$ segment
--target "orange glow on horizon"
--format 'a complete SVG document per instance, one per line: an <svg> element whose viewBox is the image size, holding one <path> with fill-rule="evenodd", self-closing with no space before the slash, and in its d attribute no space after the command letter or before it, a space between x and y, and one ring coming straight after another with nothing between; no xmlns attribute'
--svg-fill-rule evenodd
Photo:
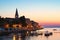
<svg viewBox="0 0 60 40"><path fill-rule="evenodd" d="M60 21L55 21L57 20L52 21L52 20L47 21L43 20L34 20L37 22L41 25L60 25Z"/></svg>
<svg viewBox="0 0 60 40"><path fill-rule="evenodd" d="M39 24L44 25L60 25L60 22L38 22Z"/></svg>

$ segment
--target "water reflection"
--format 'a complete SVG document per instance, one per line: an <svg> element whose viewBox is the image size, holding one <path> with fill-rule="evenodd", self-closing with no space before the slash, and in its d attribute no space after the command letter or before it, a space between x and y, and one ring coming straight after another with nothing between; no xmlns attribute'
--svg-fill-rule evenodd
<svg viewBox="0 0 60 40"><path fill-rule="evenodd" d="M25 40L24 37L22 39L19 35L15 35L14 33L13 38L13 40L23 40L24 39Z"/></svg>
<svg viewBox="0 0 60 40"><path fill-rule="evenodd" d="M13 36L13 40L30 40L30 36L21 37L21 35L18 35L14 34Z"/></svg>
<svg viewBox="0 0 60 40"><path fill-rule="evenodd" d="M0 40L3 40L3 37L0 36Z"/></svg>
<svg viewBox="0 0 60 40"><path fill-rule="evenodd" d="M20 36L19 35L15 35L14 33L13 38L13 40L21 40Z"/></svg>
<svg viewBox="0 0 60 40"><path fill-rule="evenodd" d="M21 31L20 35L18 34L14 34L13 36L13 40L26 40L26 35L27 31L23 30L24 31Z"/></svg>
<svg viewBox="0 0 60 40"><path fill-rule="evenodd" d="M56 31L54 31L50 29L47 29L53 32L53 35L47 37L43 34L44 35L32 36L26 36L26 32L19 33L15 33L5 36L0 36L0 40L60 40L60 30ZM23 34L24 34L24 35L23 36Z"/></svg>
<svg viewBox="0 0 60 40"><path fill-rule="evenodd" d="M16 35L13 35L13 40L16 40Z"/></svg>

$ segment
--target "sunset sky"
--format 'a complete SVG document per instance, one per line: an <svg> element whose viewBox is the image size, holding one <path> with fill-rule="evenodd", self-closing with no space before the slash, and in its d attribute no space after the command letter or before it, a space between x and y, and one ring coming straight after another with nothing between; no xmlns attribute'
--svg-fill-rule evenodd
<svg viewBox="0 0 60 40"><path fill-rule="evenodd" d="M30 19L40 23L43 24L60 24L60 0L0 0L0 16L5 17L14 17L15 15L16 7L18 9L19 15L20 16L24 15L25 16L27 17L25 18L30 18Z"/></svg>

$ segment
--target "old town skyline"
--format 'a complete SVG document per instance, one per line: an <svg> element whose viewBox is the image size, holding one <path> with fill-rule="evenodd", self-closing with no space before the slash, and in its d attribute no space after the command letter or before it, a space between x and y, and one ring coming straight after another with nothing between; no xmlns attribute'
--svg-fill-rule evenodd
<svg viewBox="0 0 60 40"><path fill-rule="evenodd" d="M35 21L41 24L55 24L60 25L60 18L59 20L60 16L60 1L58 0L47 0L49 1L45 0L22 0L24 1L20 0L0 0L0 16L5 17L9 17L14 18L15 13L14 15L15 11L16 7L17 8L20 16L24 15L26 18L30 18L30 19ZM34 14L34 15L33 16L33 14Z"/></svg>

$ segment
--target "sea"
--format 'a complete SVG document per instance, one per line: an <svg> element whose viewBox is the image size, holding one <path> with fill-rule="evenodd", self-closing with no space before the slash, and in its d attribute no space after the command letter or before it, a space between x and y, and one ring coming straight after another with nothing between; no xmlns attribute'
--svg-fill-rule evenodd
<svg viewBox="0 0 60 40"><path fill-rule="evenodd" d="M43 35L39 35L35 36L36 35L32 36L27 36L23 38L21 37L19 33L17 34L12 34L4 36L0 36L0 40L60 40L60 28L56 27L58 28L46 28L39 30L36 31L39 32L43 32ZM47 32L45 31L52 32L52 35L49 36L45 36L45 32Z"/></svg>

